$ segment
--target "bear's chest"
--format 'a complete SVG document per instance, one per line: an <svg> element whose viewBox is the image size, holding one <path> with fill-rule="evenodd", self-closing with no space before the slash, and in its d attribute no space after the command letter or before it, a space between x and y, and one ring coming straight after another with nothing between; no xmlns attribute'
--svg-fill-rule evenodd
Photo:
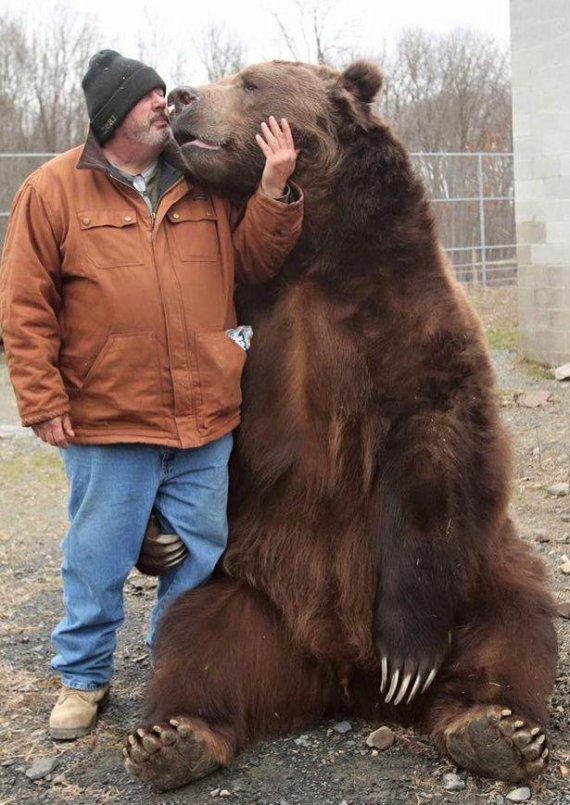
<svg viewBox="0 0 570 805"><path fill-rule="evenodd" d="M330 299L315 283L305 282L291 287L281 294L274 305L259 318L254 337L254 348L251 353L248 371L252 379L251 386L259 393L261 388L266 390L268 406L290 409L291 422L310 419L323 422L342 413L356 412L367 394L368 376L366 350L362 335L354 326L355 304Z"/></svg>

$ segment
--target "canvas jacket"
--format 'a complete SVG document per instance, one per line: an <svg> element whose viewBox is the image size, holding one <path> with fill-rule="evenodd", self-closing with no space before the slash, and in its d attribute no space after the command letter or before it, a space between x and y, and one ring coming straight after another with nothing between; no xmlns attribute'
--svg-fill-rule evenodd
<svg viewBox="0 0 570 805"><path fill-rule="evenodd" d="M116 175L91 134L85 146L67 152L45 164L27 179L13 203L0 274L0 315L9 368L23 424L32 425L69 412L75 432L74 443L144 442L179 447L199 446L224 435L239 423L240 377L247 354L224 333L237 324L233 300L234 280L260 283L276 273L299 236L303 212L302 197L290 205L267 197L259 189L249 202L243 217L226 201L189 182L165 161L162 165L157 210L153 216L139 193Z"/></svg>

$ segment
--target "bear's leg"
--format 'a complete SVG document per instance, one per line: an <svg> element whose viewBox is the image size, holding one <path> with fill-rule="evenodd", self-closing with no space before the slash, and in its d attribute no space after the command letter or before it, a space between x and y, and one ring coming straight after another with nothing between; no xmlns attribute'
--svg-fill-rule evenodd
<svg viewBox="0 0 570 805"><path fill-rule="evenodd" d="M198 779L227 764L247 742L300 729L318 722L336 701L339 686L332 668L301 653L290 641L277 613L266 599L243 582L217 579L198 589L181 596L167 612L160 626L156 649L156 671L148 693L145 723L130 735L124 752L126 769L132 774L162 790L174 788Z"/></svg>
<svg viewBox="0 0 570 805"><path fill-rule="evenodd" d="M427 725L441 748L459 765L482 776L516 783L537 776L545 767L548 755L545 728L547 717L547 700L555 682L557 653L556 638L552 622L552 601L542 586L540 570L522 545L511 547L507 562L486 592L482 591L476 613L454 635L454 648L434 687L426 716ZM497 569L501 570L498 558Z"/></svg>

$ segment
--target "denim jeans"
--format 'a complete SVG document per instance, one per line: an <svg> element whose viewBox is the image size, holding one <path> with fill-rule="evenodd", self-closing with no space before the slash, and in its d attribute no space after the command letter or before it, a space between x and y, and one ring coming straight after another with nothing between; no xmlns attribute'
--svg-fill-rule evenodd
<svg viewBox="0 0 570 805"><path fill-rule="evenodd" d="M51 667L61 675L65 686L89 691L108 683L112 675L117 630L124 620L123 589L126 578L137 561L151 509L154 505L165 531L178 534L189 550L183 562L159 578L158 600L151 617L150 646L159 619L166 607L183 592L202 584L209 578L227 543L227 514L228 463L233 438L230 434L200 448L181 449L142 444L72 445L61 451L70 486L69 510L71 526L62 544L63 559L62 568L64 616L51 635L56 654Z"/></svg>

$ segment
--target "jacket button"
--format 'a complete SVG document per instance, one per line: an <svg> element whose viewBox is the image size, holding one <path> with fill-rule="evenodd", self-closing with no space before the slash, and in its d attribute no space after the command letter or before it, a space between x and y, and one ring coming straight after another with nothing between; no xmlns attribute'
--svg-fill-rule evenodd
<svg viewBox="0 0 570 805"><path fill-rule="evenodd" d="M126 215L128 216L124 216L124 221L128 223L132 221L133 220L132 216Z"/></svg>
<svg viewBox="0 0 570 805"><path fill-rule="evenodd" d="M83 225L88 226L90 225L91 221L92 220L88 217L84 217L82 220Z"/></svg>
<svg viewBox="0 0 570 805"><path fill-rule="evenodd" d="M173 213L172 217L174 220L178 220L180 218L180 214L176 213Z"/></svg>

